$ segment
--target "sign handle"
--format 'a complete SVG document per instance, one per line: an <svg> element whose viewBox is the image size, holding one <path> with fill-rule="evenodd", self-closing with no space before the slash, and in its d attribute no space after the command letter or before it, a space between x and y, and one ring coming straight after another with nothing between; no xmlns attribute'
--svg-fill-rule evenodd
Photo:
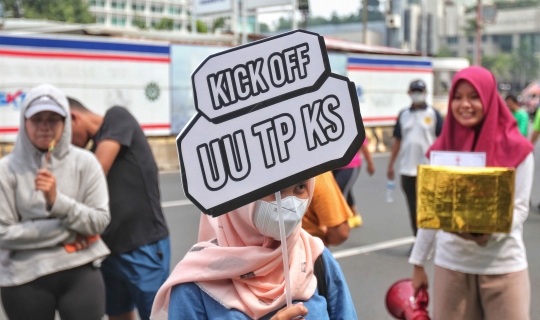
<svg viewBox="0 0 540 320"><path fill-rule="evenodd" d="M289 270L289 262L287 244L284 225L284 221L283 217L281 195L279 191L275 193L276 200L279 219L279 224L282 254L284 272L285 284L285 292L287 304L287 308L292 306L292 297Z"/></svg>

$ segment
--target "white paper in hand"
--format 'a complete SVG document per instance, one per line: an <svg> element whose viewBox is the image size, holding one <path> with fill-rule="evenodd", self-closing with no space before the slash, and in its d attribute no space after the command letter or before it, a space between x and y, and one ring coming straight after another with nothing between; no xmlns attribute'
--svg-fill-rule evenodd
<svg viewBox="0 0 540 320"><path fill-rule="evenodd" d="M486 154L482 152L459 152L437 151L431 151L430 156L430 165L441 166L451 166L474 167L486 167Z"/></svg>

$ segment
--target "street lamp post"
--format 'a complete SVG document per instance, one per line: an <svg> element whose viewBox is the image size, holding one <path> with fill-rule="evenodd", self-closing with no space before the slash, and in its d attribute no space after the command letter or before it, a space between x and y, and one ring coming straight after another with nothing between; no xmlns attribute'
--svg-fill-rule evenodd
<svg viewBox="0 0 540 320"><path fill-rule="evenodd" d="M363 43L366 44L367 44L367 30L368 12L368 0L363 0L362 8L363 10L363 19L362 17L363 23Z"/></svg>
<svg viewBox="0 0 540 320"><path fill-rule="evenodd" d="M477 10L476 37L475 58L475 65L480 66L481 66L481 45L482 37L481 33L482 23L482 2L483 1L479 0L477 2Z"/></svg>

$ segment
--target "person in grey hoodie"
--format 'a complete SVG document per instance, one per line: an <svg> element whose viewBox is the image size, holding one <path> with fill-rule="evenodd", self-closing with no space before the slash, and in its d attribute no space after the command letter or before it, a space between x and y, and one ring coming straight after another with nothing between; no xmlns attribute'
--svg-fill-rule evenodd
<svg viewBox="0 0 540 320"><path fill-rule="evenodd" d="M2 305L9 319L54 319L57 310L62 320L77 319L98 320L104 316L105 290L98 264L109 254L109 250L98 235L104 231L110 220L108 193L106 179L99 163L91 152L71 145L71 121L68 101L63 93L51 85L44 84L29 90L22 105L19 132L13 152L0 160L0 281Z"/></svg>

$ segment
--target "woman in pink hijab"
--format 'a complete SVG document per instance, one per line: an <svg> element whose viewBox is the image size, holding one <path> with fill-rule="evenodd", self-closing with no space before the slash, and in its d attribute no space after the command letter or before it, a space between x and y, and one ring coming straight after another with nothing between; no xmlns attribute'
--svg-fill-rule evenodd
<svg viewBox="0 0 540 320"><path fill-rule="evenodd" d="M530 285L527 260L523 238L523 224L528 215L529 203L534 171L533 145L519 133L516 121L497 92L497 82L493 75L486 69L479 67L471 67L458 72L454 77L450 97L448 113L441 134L428 152L432 150L486 152L486 166L516 168L513 220L512 228L510 234L458 234L432 230L420 229L409 262L414 265L413 282L416 291L428 285L428 279L423 267L438 234L435 257L434 296L434 319L440 320L451 319L530 319Z"/></svg>
<svg viewBox="0 0 540 320"><path fill-rule="evenodd" d="M289 272L294 306L286 310L285 284L275 196L269 196L216 218L202 214L199 235L199 243L193 246L160 289L154 302L151 319L269 319L273 320L304 319L357 319L349 291L339 265L319 239L311 236L301 228L301 220L313 194L314 178L281 191L289 260Z"/></svg>

